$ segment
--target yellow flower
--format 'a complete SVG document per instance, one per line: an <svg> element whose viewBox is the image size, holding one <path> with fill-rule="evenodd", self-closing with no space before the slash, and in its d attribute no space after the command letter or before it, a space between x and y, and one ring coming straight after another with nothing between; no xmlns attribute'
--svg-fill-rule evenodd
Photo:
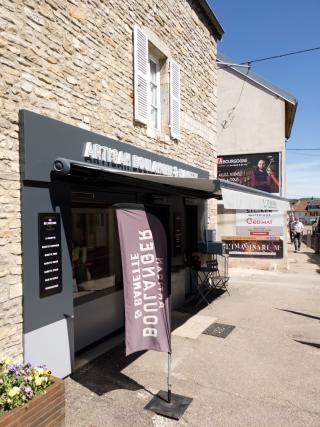
<svg viewBox="0 0 320 427"><path fill-rule="evenodd" d="M44 374L44 369L42 368L36 368L36 370L37 374L42 375Z"/></svg>
<svg viewBox="0 0 320 427"><path fill-rule="evenodd" d="M44 379L39 377L35 379L35 385L40 386L42 384L43 380Z"/></svg>
<svg viewBox="0 0 320 427"><path fill-rule="evenodd" d="M10 391L9 389L8 395L9 397L13 397L20 393L20 388L18 387L13 387Z"/></svg>
<svg viewBox="0 0 320 427"><path fill-rule="evenodd" d="M13 360L11 357L8 357L4 358L2 361L1 359L1 364L5 365L6 366L12 364Z"/></svg>

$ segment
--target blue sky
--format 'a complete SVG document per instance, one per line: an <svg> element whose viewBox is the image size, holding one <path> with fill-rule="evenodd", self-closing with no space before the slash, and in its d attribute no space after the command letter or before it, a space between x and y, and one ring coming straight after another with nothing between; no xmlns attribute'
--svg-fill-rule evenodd
<svg viewBox="0 0 320 427"><path fill-rule="evenodd" d="M220 52L239 62L251 60L320 46L320 0L208 0L219 21L224 29L225 33L218 47ZM320 50L312 52L263 62L252 65L252 70L296 97L299 104L291 136L287 144L287 148L320 148ZM320 197L320 151L311 152L287 151L287 197L305 197L309 196Z"/></svg>

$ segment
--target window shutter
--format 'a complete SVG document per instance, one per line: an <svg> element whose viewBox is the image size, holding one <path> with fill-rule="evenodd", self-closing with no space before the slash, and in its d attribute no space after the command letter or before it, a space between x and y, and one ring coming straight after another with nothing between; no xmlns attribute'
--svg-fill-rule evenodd
<svg viewBox="0 0 320 427"><path fill-rule="evenodd" d="M172 60L170 62L170 133L173 138L180 139L180 66Z"/></svg>
<svg viewBox="0 0 320 427"><path fill-rule="evenodd" d="M134 28L134 116L136 120L142 123L147 124L148 118L148 37L139 27L135 25Z"/></svg>

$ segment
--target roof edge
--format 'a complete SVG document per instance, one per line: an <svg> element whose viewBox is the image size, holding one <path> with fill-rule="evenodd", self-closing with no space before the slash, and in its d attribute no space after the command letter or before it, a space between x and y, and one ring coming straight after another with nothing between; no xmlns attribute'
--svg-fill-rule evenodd
<svg viewBox="0 0 320 427"><path fill-rule="evenodd" d="M208 18L214 29L214 31L219 41L222 37L224 33L224 31L222 27L214 13L212 9L208 3L207 0L197 0L197 1L200 5Z"/></svg>
<svg viewBox="0 0 320 427"><path fill-rule="evenodd" d="M265 79L261 76L253 72L248 73L241 67L229 58L225 56L218 52L217 57L217 66L221 62L226 62L222 66L222 68L229 68L253 81L267 90L277 95L286 101L292 104L297 104L297 100L294 96L277 86Z"/></svg>
<svg viewBox="0 0 320 427"><path fill-rule="evenodd" d="M235 63L236 62L221 53L217 53L217 66L220 62L227 63L219 66L220 68L229 69L251 81L258 85L267 91L279 97L284 100L286 107L286 115L285 136L286 140L290 138L293 125L297 109L298 103L297 99L293 95L277 86L265 79L261 76L253 72L249 72L245 69L239 65Z"/></svg>
<svg viewBox="0 0 320 427"><path fill-rule="evenodd" d="M286 139L289 139L291 135L293 125L295 118L296 113L298 105L298 101L296 101L296 103L291 105L292 109L292 111L290 115L290 119L288 123L288 125L286 131Z"/></svg>

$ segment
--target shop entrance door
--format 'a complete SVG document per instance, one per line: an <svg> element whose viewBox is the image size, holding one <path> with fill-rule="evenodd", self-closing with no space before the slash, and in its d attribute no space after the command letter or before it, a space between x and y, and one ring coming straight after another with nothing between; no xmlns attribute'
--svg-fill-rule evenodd
<svg viewBox="0 0 320 427"><path fill-rule="evenodd" d="M187 265L191 266L193 262L193 256L192 254L198 251L197 245L198 239L197 233L198 221L198 209L197 205L186 205L185 208L185 225L186 247L186 257ZM192 291L192 282L191 284L192 277L190 273L189 280L186 281L187 284L185 293L187 297L191 295Z"/></svg>

